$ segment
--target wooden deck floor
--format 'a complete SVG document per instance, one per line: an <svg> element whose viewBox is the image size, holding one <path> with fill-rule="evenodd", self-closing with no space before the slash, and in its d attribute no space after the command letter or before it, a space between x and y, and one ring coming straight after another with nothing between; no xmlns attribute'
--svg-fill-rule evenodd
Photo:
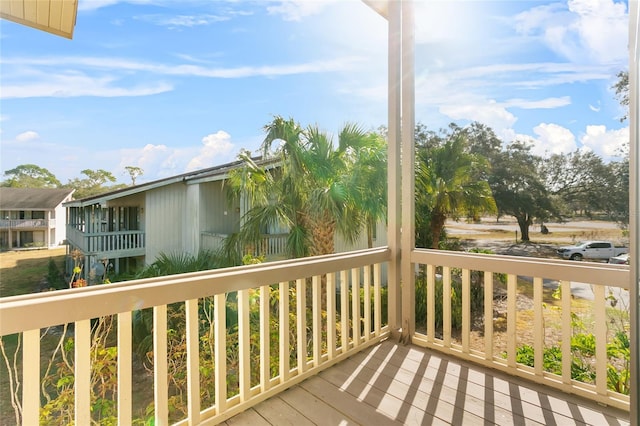
<svg viewBox="0 0 640 426"><path fill-rule="evenodd" d="M589 401L494 371L414 346L403 346L389 340L349 359L230 419L226 425L395 425L403 424L450 425L605 425L629 425L629 414L620 410L604 407Z"/></svg>

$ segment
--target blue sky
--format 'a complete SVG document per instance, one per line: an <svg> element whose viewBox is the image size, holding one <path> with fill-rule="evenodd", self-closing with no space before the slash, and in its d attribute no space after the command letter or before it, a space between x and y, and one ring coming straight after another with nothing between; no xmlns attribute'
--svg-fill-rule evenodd
<svg viewBox="0 0 640 426"><path fill-rule="evenodd" d="M371 130L386 123L387 22L359 0L337 1L81 0L73 41L9 22L0 20L0 82L1 172L29 162L51 170L63 183L80 176L83 169L106 169L122 183L130 182L124 166L139 166L145 171L139 183L235 160L240 149L257 150L264 136L263 127L274 115L291 116L303 124L316 124L332 134L349 121ZM628 138L628 123L619 122L622 111L611 89L618 71L628 69L628 9L625 1L603 0L538 1L420 0L416 1L416 119L434 130L453 122L463 125L475 120L491 126L504 141L528 140L540 156L589 148L607 160L616 159L616 151Z"/></svg>

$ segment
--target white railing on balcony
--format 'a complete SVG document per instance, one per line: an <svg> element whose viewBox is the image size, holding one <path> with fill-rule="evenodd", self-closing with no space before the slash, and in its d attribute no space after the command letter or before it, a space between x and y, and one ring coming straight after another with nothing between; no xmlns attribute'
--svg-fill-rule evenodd
<svg viewBox="0 0 640 426"><path fill-rule="evenodd" d="M610 389L607 380L608 373L619 374L623 382L629 367L622 362L609 364L608 349L615 346L616 331L624 333L628 338L628 298L629 270L627 266L582 262L424 250L415 250L410 258L419 271L416 280L416 311L426 313L414 323L413 343L434 349L595 400L601 403L629 410L629 396ZM562 352L554 375L545 368L545 351L553 346ZM582 367L594 375L587 384L572 377L572 365L574 361L583 362ZM580 350L573 347L573 339L588 334L595 338L595 349ZM533 367L517 362L518 349L526 345L533 350ZM572 305L573 293L581 289L592 301L581 307ZM523 290L531 293L532 305L522 306L520 302ZM496 349L498 329L507 327L501 334L506 341L503 349ZM496 318L496 298L503 299L504 312ZM549 302L549 294L555 290L556 306ZM481 302L472 309L473 298ZM456 327L451 325L456 320Z"/></svg>
<svg viewBox="0 0 640 426"><path fill-rule="evenodd" d="M0 228L48 228L55 227L55 219L2 219L0 222Z"/></svg>
<svg viewBox="0 0 640 426"><path fill-rule="evenodd" d="M216 251L222 248L224 240L228 237L228 234L223 234L211 232L201 232L201 239L200 243L202 249L207 250Z"/></svg>
<svg viewBox="0 0 640 426"><path fill-rule="evenodd" d="M88 425L97 411L92 408L92 376L94 356L91 352L92 327L96 319L117 315L117 396L117 424L131 424L134 416L132 365L134 361L132 339L132 319L136 312L149 308L153 309L153 424L216 424L381 340L390 333L383 312L385 279L382 275L382 264L389 261L390 252L386 247L349 253L239 267L0 299L0 336L20 333L23 337L23 364L21 410L23 424L39 424L41 414L41 330L64 324L73 324L74 411L72 422ZM168 341L176 334L174 321L179 321L185 331L179 347L184 349L184 369L178 372L186 381L185 388L177 391L169 380L176 359L168 355ZM187 396L183 414L170 411L177 394ZM228 326L230 321L237 323L237 335L229 342ZM229 315L229 300L237 300L237 314ZM239 375L234 383L228 382L232 372ZM228 359L230 352L235 362L232 366Z"/></svg>
<svg viewBox="0 0 640 426"><path fill-rule="evenodd" d="M280 234L264 234L261 240L253 250L253 256L264 256L270 258L282 256L286 253L286 245L288 234L284 233ZM222 248L224 240L230 235L211 232L201 232L201 247L204 249L212 250L214 251Z"/></svg>
<svg viewBox="0 0 640 426"><path fill-rule="evenodd" d="M67 226L67 240L77 248L86 253L101 253L106 255L110 252L118 252L120 253L133 252L133 255L142 255L145 247L145 232L140 230L93 233L89 234L83 232L72 226Z"/></svg>

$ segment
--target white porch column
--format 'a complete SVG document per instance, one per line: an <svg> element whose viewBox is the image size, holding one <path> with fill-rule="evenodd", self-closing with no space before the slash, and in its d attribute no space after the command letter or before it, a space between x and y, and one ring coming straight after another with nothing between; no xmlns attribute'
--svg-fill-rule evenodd
<svg viewBox="0 0 640 426"><path fill-rule="evenodd" d="M414 23L414 7L412 0L402 1L402 113L401 117L402 155L402 220L401 253L402 310L402 330L403 340L409 344L415 328L415 275L413 265L410 258L411 253L415 248L415 146L414 142L415 116L415 83L414 46L415 42Z"/></svg>
<svg viewBox="0 0 640 426"><path fill-rule="evenodd" d="M186 195L186 204L183 219L185 221L183 247L185 251L196 256L200 249L200 232L201 228L200 211L200 184L187 184Z"/></svg>
<svg viewBox="0 0 640 426"><path fill-rule="evenodd" d="M391 260L388 271L388 316L389 326L394 337L398 337L401 326L401 270L400 266L401 258L400 252L401 244L401 167L400 163L401 153L401 135L400 131L401 121L401 44L402 37L401 28L401 16L402 6L401 2L388 2L388 147L388 239L388 245L391 251Z"/></svg>
<svg viewBox="0 0 640 426"><path fill-rule="evenodd" d="M637 0L629 0L629 100L630 156L629 160L630 168L629 181L630 195L629 225L630 237L630 305L631 327L630 336L631 340L630 385L630 421L632 426L640 425L639 415L640 397L639 391L640 375L640 341L638 334L640 327L639 309L640 277L640 226L640 144L639 140L640 132L640 94L639 67L640 57L639 34L640 8Z"/></svg>

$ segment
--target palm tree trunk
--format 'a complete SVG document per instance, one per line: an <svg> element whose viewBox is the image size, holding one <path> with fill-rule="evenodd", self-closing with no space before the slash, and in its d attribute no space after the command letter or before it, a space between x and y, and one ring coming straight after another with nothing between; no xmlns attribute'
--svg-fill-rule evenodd
<svg viewBox="0 0 640 426"><path fill-rule="evenodd" d="M439 243L441 235L446 219L446 215L439 213L432 213L431 222L432 245L431 249L439 249Z"/></svg>

